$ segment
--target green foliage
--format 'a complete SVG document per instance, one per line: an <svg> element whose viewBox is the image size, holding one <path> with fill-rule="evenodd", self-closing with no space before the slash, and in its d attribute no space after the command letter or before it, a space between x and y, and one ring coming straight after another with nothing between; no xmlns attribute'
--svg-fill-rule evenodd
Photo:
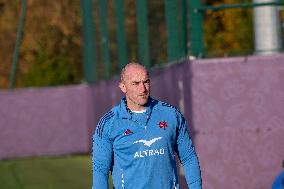
<svg viewBox="0 0 284 189"><path fill-rule="evenodd" d="M81 24L80 1L49 1L40 0L36 1L28 1L27 11L25 21L24 33L20 48L20 54L16 78L16 87L49 86L72 84L79 83L82 79L82 74L81 51L82 47L81 36ZM6 88L11 65L14 45L15 41L21 3L13 1L3 0L0 3L1 12L0 25L0 37L1 41L0 46L1 47L0 56L3 62L0 67L0 88Z"/></svg>
<svg viewBox="0 0 284 189"><path fill-rule="evenodd" d="M161 63L165 63L167 60L167 34L166 30L165 13L165 2L163 1L148 1L148 5L149 9L148 13L149 15L149 34L151 50L150 52L151 54L151 61L153 66Z"/></svg>
<svg viewBox="0 0 284 189"><path fill-rule="evenodd" d="M49 86L72 84L80 83L83 79L81 23L81 12L80 1L74 1L70 0L62 1L55 1L37 0L35 1L28 1L27 13L25 21L24 36L21 42L20 50L20 54L16 79L16 87ZM218 11L207 11L204 16L204 37L206 52L206 56L214 57L218 57L249 54L253 53L253 34L252 9L248 8L242 9L238 8ZM16 36L19 16L21 5L21 1L0 0L0 55L1 59L0 70L0 88L7 88ZM153 66L167 61L167 36L165 16L165 1L147 1L148 7L149 34L150 42L150 55L152 67ZM125 19L125 25L128 56L129 61L138 61L138 54L136 20L136 6L135 1L124 1ZM115 5L114 1L108 1L107 16L108 25L111 68L111 74L114 75L119 73L118 67L117 30L115 14ZM94 5L94 21L96 28L96 46L98 54L97 58L98 66L97 64L98 78L104 79L104 65L102 59L102 51L101 46L102 40L99 25L99 10L98 1L93 1ZM203 0L204 5L236 4L237 3L251 3L251 0ZM283 21L284 14L281 10ZM183 1L178 0L179 4Z"/></svg>
<svg viewBox="0 0 284 189"><path fill-rule="evenodd" d="M20 9L20 5L16 1L0 0L0 54L0 58L1 56L0 65L0 89L3 88L7 88L8 84L8 79L12 61L13 50L15 43L17 28L18 21Z"/></svg>
<svg viewBox="0 0 284 189"><path fill-rule="evenodd" d="M252 8L241 9L240 7L235 9L228 9L216 11L207 11L205 15L205 22L204 26L205 40L206 51L208 56L224 56L241 55L248 54L253 52L253 31L252 12ZM249 0L242 1L236 0L224 0L212 1L208 0L208 5L216 6L222 4L250 3Z"/></svg>
<svg viewBox="0 0 284 189"><path fill-rule="evenodd" d="M43 51L42 50L35 58L34 62L31 63L30 68L27 73L22 76L23 78L23 82L25 86L54 86L59 84L62 85L66 85L72 83L76 83L78 82L77 78L78 74L78 71L75 65L72 65L69 61L67 56L57 55L51 55Z"/></svg>

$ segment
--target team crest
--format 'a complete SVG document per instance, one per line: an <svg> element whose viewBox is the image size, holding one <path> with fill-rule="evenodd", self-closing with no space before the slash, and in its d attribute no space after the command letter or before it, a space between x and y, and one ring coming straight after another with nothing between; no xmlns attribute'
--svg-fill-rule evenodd
<svg viewBox="0 0 284 189"><path fill-rule="evenodd" d="M163 128L165 130L167 127L167 122L165 121L160 121L159 124L159 128Z"/></svg>

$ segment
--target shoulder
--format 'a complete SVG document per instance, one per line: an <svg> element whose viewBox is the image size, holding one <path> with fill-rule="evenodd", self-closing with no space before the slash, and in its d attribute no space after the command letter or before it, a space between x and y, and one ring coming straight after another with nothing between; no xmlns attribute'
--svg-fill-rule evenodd
<svg viewBox="0 0 284 189"><path fill-rule="evenodd" d="M100 124L105 123L105 122L109 122L111 120L115 117L115 111L112 109L106 113L101 117L99 125Z"/></svg>
<svg viewBox="0 0 284 189"><path fill-rule="evenodd" d="M119 105L116 105L101 117L99 122L98 125L98 126L100 125L104 125L104 124L112 122L117 117L119 113Z"/></svg>
<svg viewBox="0 0 284 189"><path fill-rule="evenodd" d="M177 114L181 114L180 110L176 107L175 106L170 104L166 102L160 101L158 101L157 106L158 109L164 111L169 112L167 113L172 113L170 112Z"/></svg>
<svg viewBox="0 0 284 189"><path fill-rule="evenodd" d="M159 100L156 106L158 111L162 112L171 117L173 117L179 122L177 123L181 123L185 121L185 119L183 115L179 109L177 107L166 102L160 101Z"/></svg>
<svg viewBox="0 0 284 189"><path fill-rule="evenodd" d="M111 109L111 110L104 114L100 119L97 125L96 130L96 134L101 137L103 132L107 129L108 125L112 125L111 124L115 118L116 116L115 109Z"/></svg>

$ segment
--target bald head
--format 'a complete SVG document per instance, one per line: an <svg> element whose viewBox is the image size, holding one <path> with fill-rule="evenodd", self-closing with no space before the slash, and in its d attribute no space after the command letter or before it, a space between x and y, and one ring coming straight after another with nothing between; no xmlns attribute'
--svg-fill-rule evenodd
<svg viewBox="0 0 284 189"><path fill-rule="evenodd" d="M136 72L141 72L145 73L149 76L148 70L142 65L138 63L132 62L130 63L129 63L122 69L121 74L121 82L125 82L129 77L129 75L134 74Z"/></svg>
<svg viewBox="0 0 284 189"><path fill-rule="evenodd" d="M144 109L149 97L150 93L150 83L149 74L147 70L143 65L136 63L129 63L122 69L121 76L121 81L119 85L119 86L123 93L125 93L128 108L133 111L139 111Z"/></svg>

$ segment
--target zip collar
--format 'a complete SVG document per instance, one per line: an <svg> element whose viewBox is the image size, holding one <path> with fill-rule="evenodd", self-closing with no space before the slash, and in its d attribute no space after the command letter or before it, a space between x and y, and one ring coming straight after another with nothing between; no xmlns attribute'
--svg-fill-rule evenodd
<svg viewBox="0 0 284 189"><path fill-rule="evenodd" d="M119 109L120 109L120 113L121 113L119 117L123 119L132 119L132 114L133 114L131 110L128 108L127 104L126 97L123 97L120 102ZM154 107L157 103L157 100L155 100L150 97L149 97L147 102L145 106L146 110L146 112L148 119L150 118L152 111Z"/></svg>

